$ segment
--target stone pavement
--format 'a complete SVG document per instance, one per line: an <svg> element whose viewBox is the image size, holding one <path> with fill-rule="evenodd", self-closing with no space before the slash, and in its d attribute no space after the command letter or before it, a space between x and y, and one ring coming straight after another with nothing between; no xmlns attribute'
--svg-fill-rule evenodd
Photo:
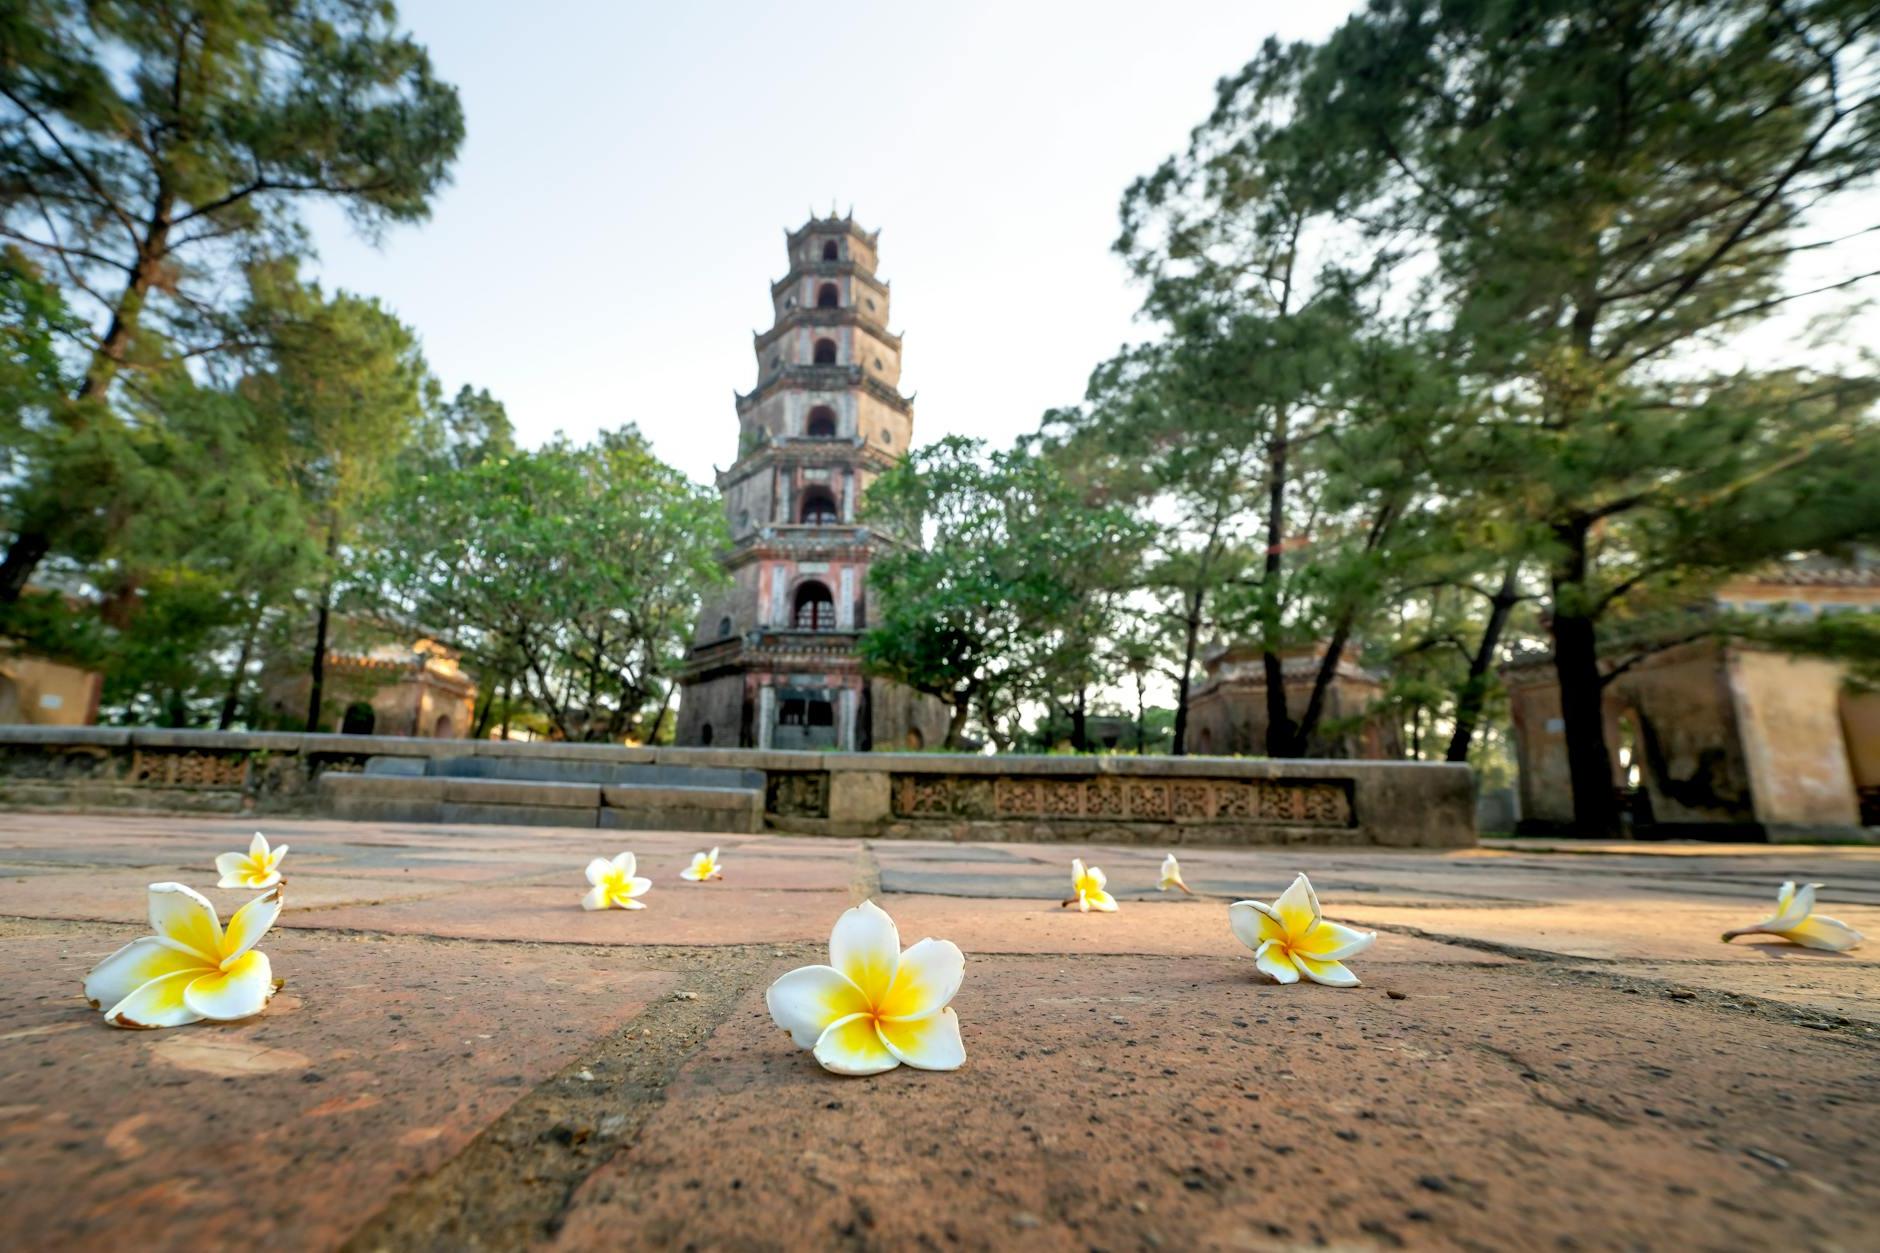
<svg viewBox="0 0 1880 1253"><path fill-rule="evenodd" d="M1880 1246L1880 848L1528 844L1439 853L1296 849L1181 850L1193 900L1154 891L1160 850L268 821L269 838L290 843L286 912L263 946L287 987L262 1016L239 1024L132 1033L108 1029L78 994L89 966L145 927L145 884L173 878L205 890L226 916L247 894L214 891L213 854L245 846L254 823L222 818L3 813L0 829L0 1248L782 1248L1862 1249ZM961 1072L841 1079L824 1073L768 1022L762 993L778 973L820 957L840 910L872 894L911 942L928 934L954 939L969 957L958 1009L970 1060ZM1267 985L1227 928L1226 901L1274 897L1300 868L1311 874L1330 916L1382 932L1353 990ZM1847 956L1716 937L1768 914L1782 878L1824 881L1823 909L1877 938ZM584 862L627 847L656 884L642 912L582 913ZM1123 907L1109 916L1059 909L1073 855L1103 866ZM676 878L692 851L723 845L728 878L702 887Z"/></svg>

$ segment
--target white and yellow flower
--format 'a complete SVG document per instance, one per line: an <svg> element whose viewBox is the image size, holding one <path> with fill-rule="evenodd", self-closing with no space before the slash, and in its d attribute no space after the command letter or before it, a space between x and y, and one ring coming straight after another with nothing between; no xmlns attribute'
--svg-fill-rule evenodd
<svg viewBox="0 0 1880 1253"><path fill-rule="evenodd" d="M714 878L722 878L723 867L719 857L719 848L715 847L708 852L695 853L689 866L680 872L680 877L690 881L702 883Z"/></svg>
<svg viewBox="0 0 1880 1253"><path fill-rule="evenodd" d="M1798 887L1794 881L1783 883L1778 895L1777 910L1773 916L1746 927L1725 932L1721 938L1726 942L1745 934L1770 934L1782 937L1802 946L1836 952L1849 950L1863 941L1862 934L1841 921L1813 913L1816 890L1824 885L1810 883Z"/></svg>
<svg viewBox="0 0 1880 1253"><path fill-rule="evenodd" d="M260 1013L276 991L268 957L253 947L275 922L283 906L283 887L277 886L238 909L224 932L212 903L195 891L177 882L149 885L148 914L154 934L124 946L93 968L84 981L84 995L112 1026L150 1029L205 1021L233 1021Z"/></svg>
<svg viewBox="0 0 1880 1253"><path fill-rule="evenodd" d="M1075 903L1081 912L1088 912L1094 909L1101 912L1117 912L1117 903L1113 896L1106 891L1107 878L1102 870L1094 865L1087 867L1081 858L1074 858L1072 864L1073 899L1064 904Z"/></svg>
<svg viewBox="0 0 1880 1253"><path fill-rule="evenodd" d="M1166 855L1160 869L1159 891L1167 891L1171 886L1193 896L1193 892L1183 880L1177 858L1172 853Z"/></svg>
<svg viewBox="0 0 1880 1253"><path fill-rule="evenodd" d="M630 851L623 851L610 860L598 858L591 860L586 869L586 877L592 889L582 898L582 908L591 911L618 908L638 910L646 907L637 899L652 887L651 879L636 876L636 858Z"/></svg>
<svg viewBox="0 0 1880 1253"><path fill-rule="evenodd" d="M1302 873L1271 906L1251 899L1230 905L1230 924L1236 936L1256 953L1256 966L1280 984L1295 984L1302 974L1313 982L1338 987L1357 987L1360 980L1340 963L1373 945L1377 934L1348 928L1323 918L1317 897L1306 875Z"/></svg>
<svg viewBox="0 0 1880 1253"><path fill-rule="evenodd" d="M284 844L271 849L264 835L257 831L254 835L247 853L229 852L218 855L214 860L220 878L217 888L263 890L283 882L279 868L290 846Z"/></svg>
<svg viewBox="0 0 1880 1253"><path fill-rule="evenodd" d="M964 1064L965 1054L956 1013L948 1006L963 978L964 956L952 942L927 938L901 952L898 931L888 914L870 901L845 911L835 924L830 941L830 964L801 967L782 976L767 990L766 1003L775 1022L826 1069L841 1075L871 1075L905 1064L924 1070L953 1070Z"/></svg>

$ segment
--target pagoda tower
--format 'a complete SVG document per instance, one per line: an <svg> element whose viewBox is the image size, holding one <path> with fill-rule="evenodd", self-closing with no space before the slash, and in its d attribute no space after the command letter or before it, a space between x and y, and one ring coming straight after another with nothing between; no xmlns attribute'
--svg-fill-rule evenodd
<svg viewBox="0 0 1880 1253"><path fill-rule="evenodd" d="M900 391L901 339L888 329L890 286L875 276L878 238L847 217L814 218L787 236L789 271L771 286L774 325L754 337L758 381L750 393L735 396L740 433L737 460L717 474L733 541L723 560L730 586L705 604L684 669L676 738L679 745L851 751L916 748L937 742L947 723L939 702L862 674L856 648L868 621L867 570L875 554L894 542L858 522L858 503L868 484L903 457L911 440L912 404Z"/></svg>

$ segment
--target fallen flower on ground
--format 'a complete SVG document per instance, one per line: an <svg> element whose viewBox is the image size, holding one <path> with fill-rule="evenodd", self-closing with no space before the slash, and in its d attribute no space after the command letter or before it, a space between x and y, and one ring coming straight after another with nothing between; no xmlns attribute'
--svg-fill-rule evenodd
<svg viewBox="0 0 1880 1253"><path fill-rule="evenodd" d="M715 847L708 852L695 853L689 866L680 872L680 876L688 881L705 882L713 878L722 878L723 869L719 858L719 848Z"/></svg>
<svg viewBox="0 0 1880 1253"><path fill-rule="evenodd" d="M1741 935L1754 934L1777 935L1801 946L1835 952L1846 951L1861 943L1864 938L1857 930L1838 920L1813 913L1816 890L1824 885L1816 883L1802 885L1799 889L1794 881L1783 883L1778 895L1777 910L1773 916L1746 927L1725 932L1721 938L1727 942Z"/></svg>
<svg viewBox="0 0 1880 1253"><path fill-rule="evenodd" d="M842 913L831 934L829 964L797 968L773 982L765 1001L774 1021L831 1073L855 1076L880 1073L905 1064L922 1070L956 1070L966 1060L957 1017L949 1005L963 978L964 956L953 942L927 938L901 952L898 931L889 915L869 900Z"/></svg>
<svg viewBox="0 0 1880 1253"><path fill-rule="evenodd" d="M271 849L264 835L257 830L246 853L230 852L217 855L214 862L220 877L217 888L261 890L274 886L283 880L279 867L289 848L286 843Z"/></svg>
<svg viewBox="0 0 1880 1253"><path fill-rule="evenodd" d="M1167 891L1170 887L1174 887L1189 895L1193 895L1193 891L1184 883L1177 858L1171 853L1166 856L1160 871L1159 891Z"/></svg>
<svg viewBox="0 0 1880 1253"><path fill-rule="evenodd" d="M95 966L84 980L84 996L113 1026L150 1029L204 1021L235 1021L261 1012L277 989L268 958L253 947L275 922L283 906L283 888L279 885L236 910L225 932L210 901L179 883L159 883L148 886L149 917L154 934L124 946Z"/></svg>
<svg viewBox="0 0 1880 1253"><path fill-rule="evenodd" d="M623 851L611 859L594 858L586 867L586 877L592 888L582 899L582 908L592 911L614 908L641 910L646 906L637 899L652 887L651 879L636 876L636 858L630 851Z"/></svg>
<svg viewBox="0 0 1880 1253"><path fill-rule="evenodd" d="M1280 984L1295 984L1301 976L1327 986L1358 987L1359 979L1340 963L1370 947L1377 939L1376 933L1352 929L1323 918L1317 897L1306 875L1301 873L1271 906L1251 899L1230 905L1230 924L1238 939L1255 951L1257 967Z"/></svg>
<svg viewBox="0 0 1880 1253"><path fill-rule="evenodd" d="M1094 866L1087 867L1081 858L1074 858L1072 863L1073 897L1063 902L1065 906L1075 904L1081 912L1088 912L1094 909L1100 912L1117 912L1117 902L1106 890L1107 878L1102 870Z"/></svg>

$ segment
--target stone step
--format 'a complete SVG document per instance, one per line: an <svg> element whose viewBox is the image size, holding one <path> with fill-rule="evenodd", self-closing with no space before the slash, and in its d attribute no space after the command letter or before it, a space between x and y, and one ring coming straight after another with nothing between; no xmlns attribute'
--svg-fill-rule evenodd
<svg viewBox="0 0 1880 1253"><path fill-rule="evenodd" d="M738 787L572 783L529 780L328 772L318 781L323 809L335 816L351 820L546 825L585 828L750 833L763 830L763 791Z"/></svg>

